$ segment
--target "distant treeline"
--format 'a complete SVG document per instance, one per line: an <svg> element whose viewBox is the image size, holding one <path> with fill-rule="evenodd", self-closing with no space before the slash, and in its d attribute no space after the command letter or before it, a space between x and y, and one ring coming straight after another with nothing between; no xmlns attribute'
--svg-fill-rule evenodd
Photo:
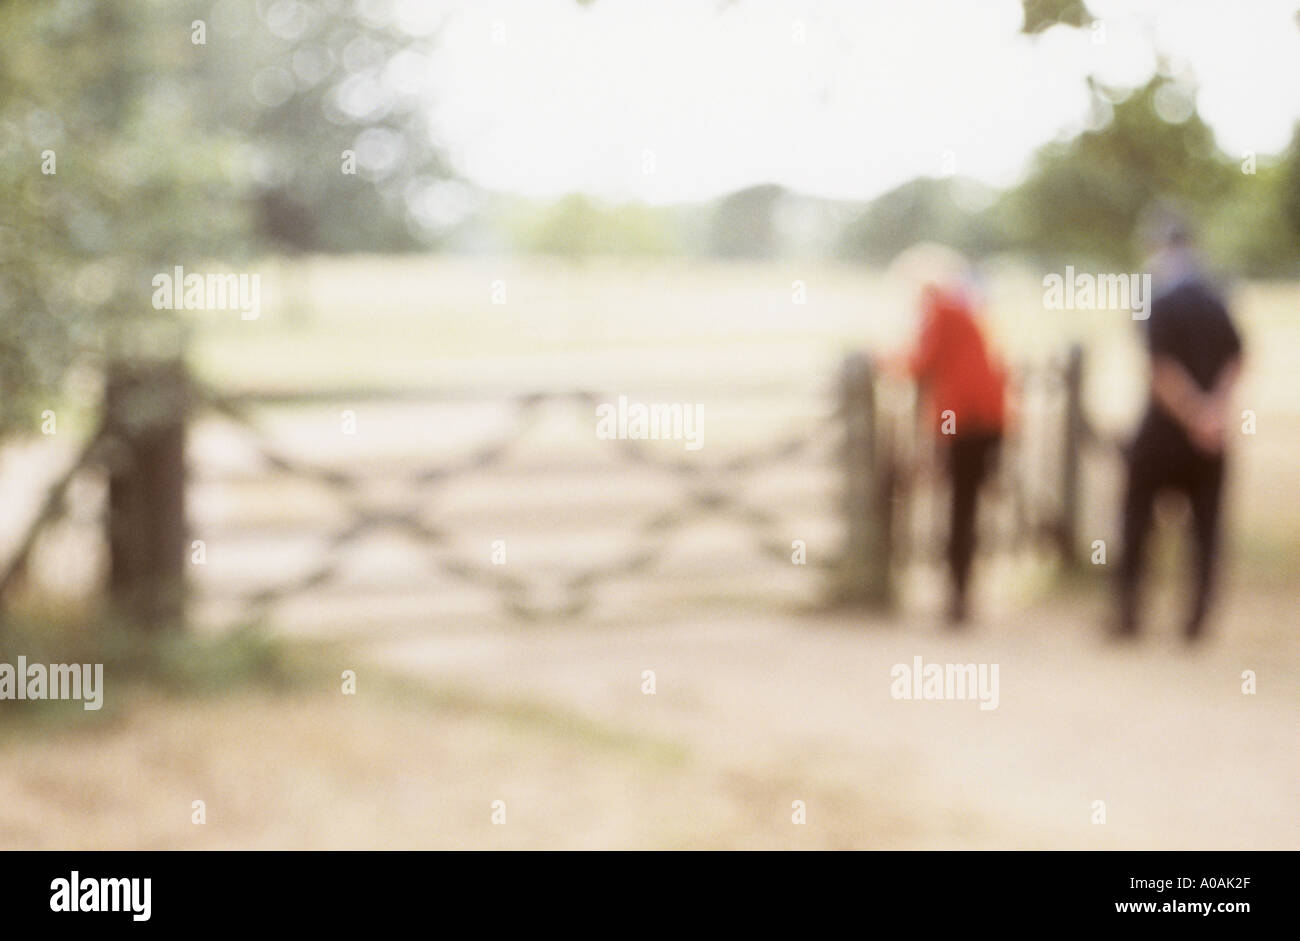
<svg viewBox="0 0 1300 941"><path fill-rule="evenodd" d="M1065 142L1046 145L1035 154L1019 185L1001 192L962 177L918 177L866 202L821 200L770 183L742 189L709 204L681 207L649 207L638 204L610 205L578 194L547 204L505 201L505 238L512 249L567 255L676 253L727 258L830 256L883 265L907 246L923 240L946 242L976 259L1010 252L1050 264L1062 261L1126 266L1141 258L1143 230L1152 213L1175 212L1192 224L1215 263L1246 276L1281 277L1300 275L1300 124L1283 154L1224 154L1192 105L1192 91L1159 74L1144 88L1126 93L1094 86L1094 127Z"/></svg>

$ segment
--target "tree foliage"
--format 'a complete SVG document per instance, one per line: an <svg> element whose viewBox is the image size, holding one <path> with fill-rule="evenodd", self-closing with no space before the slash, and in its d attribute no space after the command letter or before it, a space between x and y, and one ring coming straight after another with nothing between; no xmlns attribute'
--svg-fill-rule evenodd
<svg viewBox="0 0 1300 941"><path fill-rule="evenodd" d="M1032 35L1045 31L1052 26L1060 24L1077 27L1081 27L1093 21L1093 17L1082 0L1023 0L1024 19L1021 32Z"/></svg>
<svg viewBox="0 0 1300 941"><path fill-rule="evenodd" d="M259 233L276 249L288 251L399 251L434 244L441 233L436 212L424 212L451 171L435 144L429 121L431 98L429 75L442 19L433 5L418 21L399 20L391 4L283 2L249 7L215 20L210 31L208 79L212 118L248 142L246 154L253 174L250 196Z"/></svg>
<svg viewBox="0 0 1300 941"><path fill-rule="evenodd" d="M190 36L191 11L183 4L107 0L88 6L17 0L0 6L0 204L6 208L0 219L0 430L18 424L30 427L72 362L86 355L104 357L174 342L167 316L149 306L151 276L169 266L226 252L247 234L232 157L237 140L208 128L203 119L203 81Z"/></svg>

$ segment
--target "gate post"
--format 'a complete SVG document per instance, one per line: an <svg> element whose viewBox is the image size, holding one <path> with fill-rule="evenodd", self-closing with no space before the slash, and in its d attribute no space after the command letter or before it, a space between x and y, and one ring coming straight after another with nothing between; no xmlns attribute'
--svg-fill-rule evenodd
<svg viewBox="0 0 1300 941"><path fill-rule="evenodd" d="M893 471L889 443L878 410L873 363L865 354L855 353L845 357L840 378L840 403L845 432L843 456L844 468L844 504L846 535L836 595L839 603L863 605L880 609L887 608L892 603L891 562L891 538Z"/></svg>
<svg viewBox="0 0 1300 941"><path fill-rule="evenodd" d="M108 367L105 397L105 427L110 441L107 528L110 561L109 590L114 605L129 617L132 628L154 631L178 629L183 625L185 601L185 567L188 551L185 518L185 480L184 449L189 392L184 364L178 360L113 362Z"/></svg>
<svg viewBox="0 0 1300 941"><path fill-rule="evenodd" d="M1057 529L1058 549L1063 565L1071 569L1078 564L1078 537L1080 490L1080 452L1082 439L1085 432L1082 400L1083 352L1081 345L1075 344L1070 347L1063 377L1066 397L1063 441L1060 516Z"/></svg>

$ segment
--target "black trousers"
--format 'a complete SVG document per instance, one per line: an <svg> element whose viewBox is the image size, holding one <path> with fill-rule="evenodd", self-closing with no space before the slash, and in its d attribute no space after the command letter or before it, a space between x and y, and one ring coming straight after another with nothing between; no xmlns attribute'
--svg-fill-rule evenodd
<svg viewBox="0 0 1300 941"><path fill-rule="evenodd" d="M1158 441L1152 442L1139 439L1130 456L1123 522L1123 552L1119 572L1120 614L1119 632L1124 636L1137 633L1139 593L1145 546L1150 532L1155 501L1160 492L1173 491L1184 493L1190 501L1195 545L1194 587L1185 630L1190 639L1201 633L1212 590L1217 556L1224 468L1224 457L1205 455L1180 442Z"/></svg>
<svg viewBox="0 0 1300 941"><path fill-rule="evenodd" d="M948 554L952 587L952 613L959 617L965 614L965 601L976 544L976 527L978 494L980 486L995 466L1001 438L998 433L973 433L953 437L948 446L948 467L951 483L951 509Z"/></svg>

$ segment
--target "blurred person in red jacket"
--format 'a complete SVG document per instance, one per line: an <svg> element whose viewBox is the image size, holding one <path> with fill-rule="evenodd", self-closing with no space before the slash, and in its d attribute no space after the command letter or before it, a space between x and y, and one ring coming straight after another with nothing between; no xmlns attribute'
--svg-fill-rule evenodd
<svg viewBox="0 0 1300 941"><path fill-rule="evenodd" d="M976 543L977 504L981 485L994 469L1006 422L1006 373L990 347L977 319L979 302L968 267L958 254L938 246L919 246L901 255L896 265L920 287L920 332L913 351L894 367L903 370L917 382L925 403L925 422L941 443L944 467L952 485L948 554L950 577L949 621L956 626L966 619L968 587Z"/></svg>

